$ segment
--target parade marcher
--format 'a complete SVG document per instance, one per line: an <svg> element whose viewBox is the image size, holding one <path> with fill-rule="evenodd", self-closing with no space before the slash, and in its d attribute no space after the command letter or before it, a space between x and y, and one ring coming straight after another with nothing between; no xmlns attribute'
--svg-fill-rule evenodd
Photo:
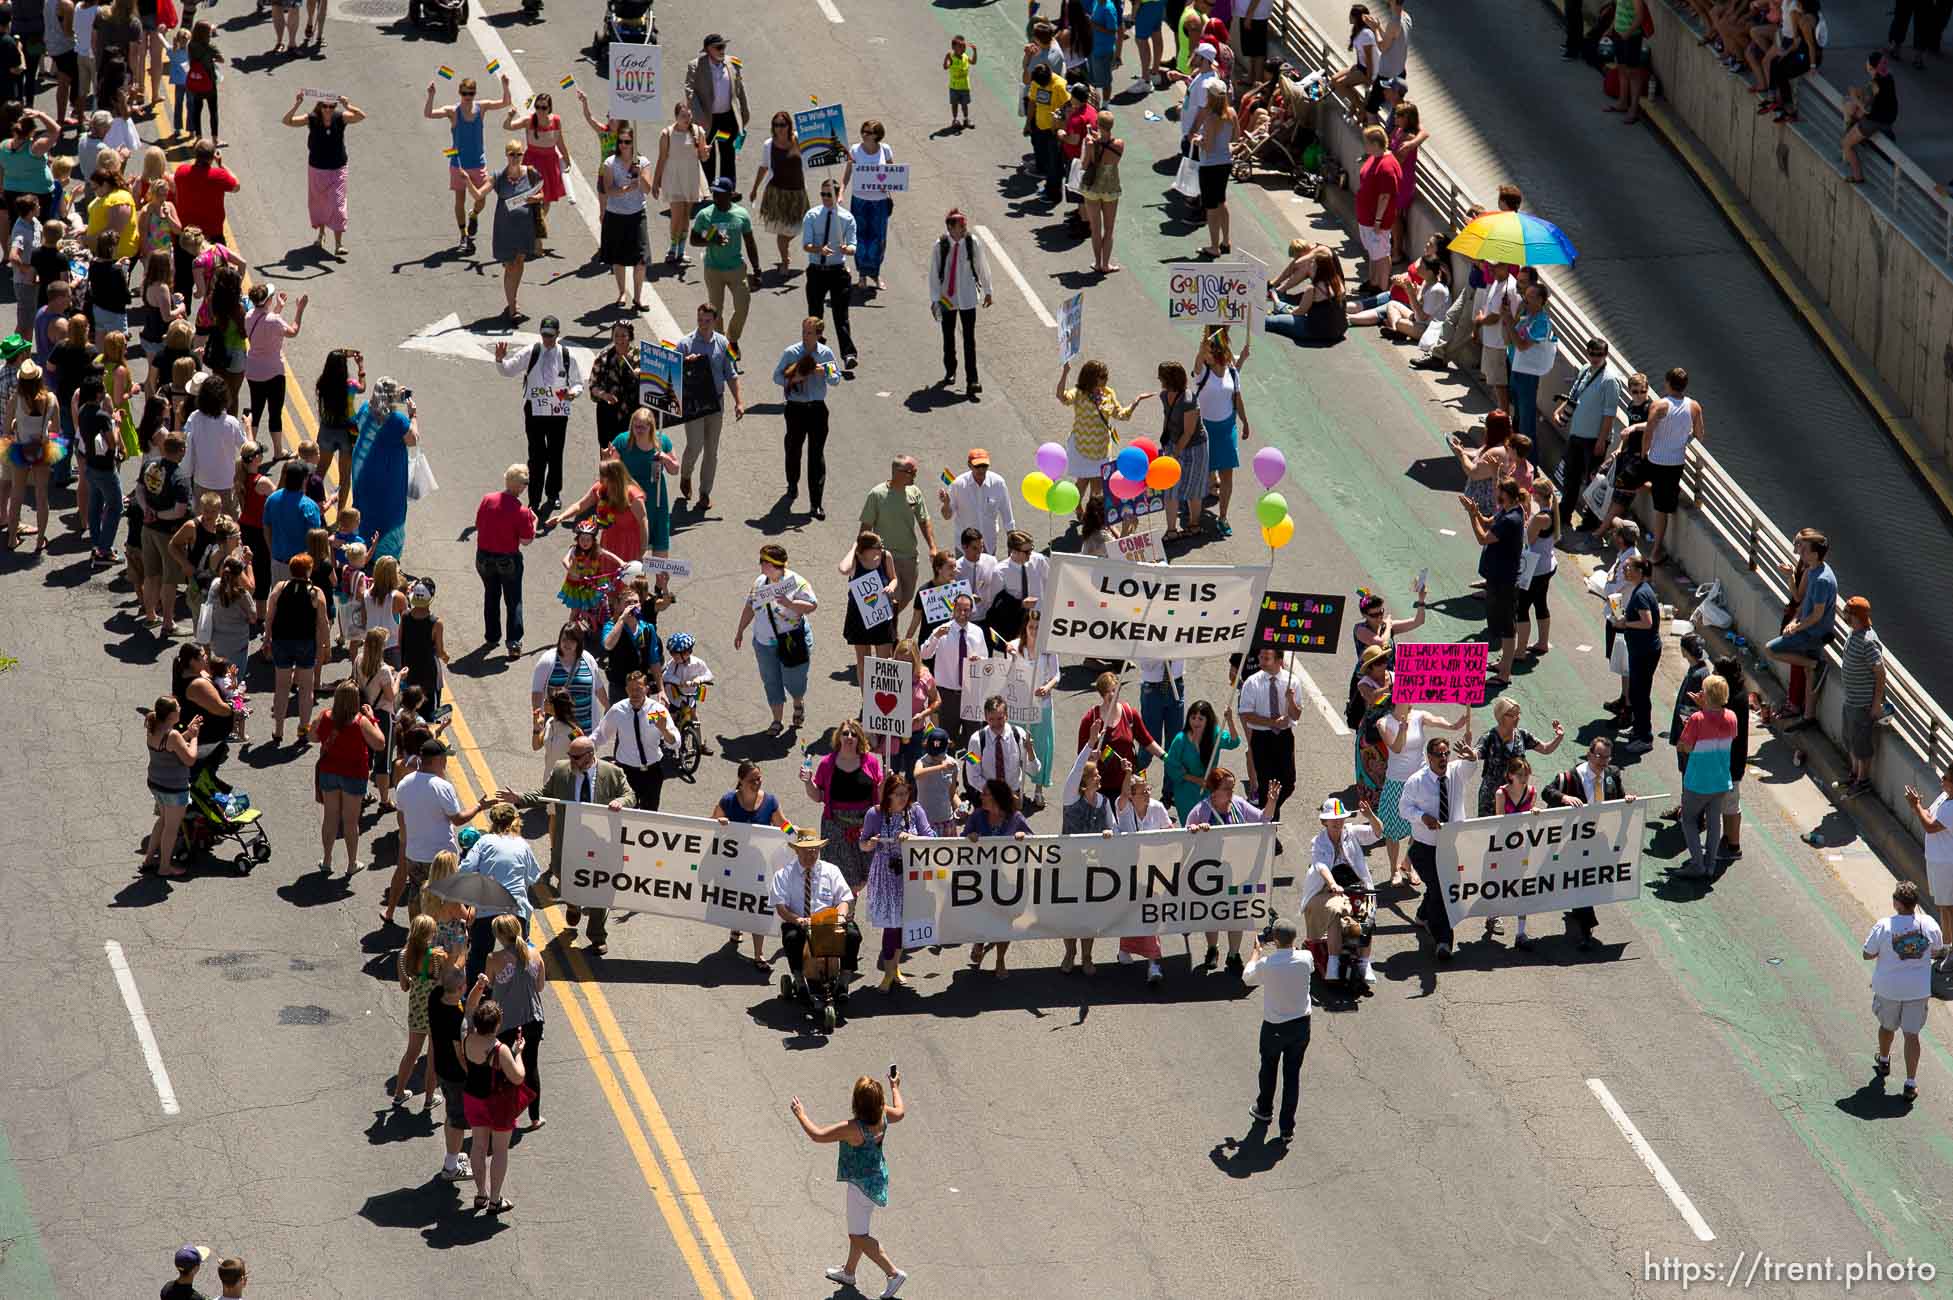
<svg viewBox="0 0 1953 1300"><path fill-rule="evenodd" d="M1371 963L1369 934L1365 931L1359 941L1351 944L1346 928L1354 914L1348 894L1351 889L1371 890L1373 886L1364 849L1382 840L1382 826L1371 804L1359 805L1362 822L1352 826L1352 814L1339 798L1327 798L1318 813L1324 829L1311 841L1311 864L1301 890L1307 942L1324 941L1327 951L1324 979L1332 982L1341 977L1343 963L1355 961L1367 995L1373 993L1376 974Z"/></svg>
<svg viewBox="0 0 1953 1300"><path fill-rule="evenodd" d="M887 195L868 196L853 190L852 181L856 167L881 166L893 163L893 152L884 144L885 129L879 120L867 119L860 126L860 143L850 148L840 184L848 193L847 208L857 222L856 267L865 288L880 290L886 287L879 275L885 255L888 223L895 199Z"/></svg>
<svg viewBox="0 0 1953 1300"><path fill-rule="evenodd" d="M1231 725L1224 728L1207 700L1198 700L1188 707L1182 728L1172 738L1163 761L1163 794L1177 817L1183 824L1204 796L1206 777L1220 751L1239 749L1242 742L1234 727L1237 723L1232 705L1225 706L1225 721Z"/></svg>
<svg viewBox="0 0 1953 1300"><path fill-rule="evenodd" d="M658 682L665 657L656 620L659 613L674 601L670 594L654 591L645 577L641 562L632 562L620 573L613 615L603 632L604 666L609 696L614 701L623 701L628 694L628 678L634 673L644 673L648 687Z"/></svg>
<svg viewBox="0 0 1953 1300"><path fill-rule="evenodd" d="M893 1300L909 1275L894 1265L876 1237L870 1233L874 1209L887 1206L889 1178L884 1146L889 1126L906 1116L897 1069L890 1068L886 1099L880 1082L865 1075L856 1080L851 1095L852 1119L825 1127L813 1123L797 1096L791 1099L789 1110L813 1142L837 1144L837 1181L847 1184L846 1207L849 1248L846 1264L825 1269L827 1279L853 1289L856 1283L855 1270L864 1255L882 1269L889 1280L880 1295L883 1300Z"/></svg>
<svg viewBox="0 0 1953 1300"><path fill-rule="evenodd" d="M779 799L764 789L764 776L759 764L742 759L737 766L735 787L717 800L710 815L722 825L736 823L750 825L790 827L780 808ZM751 935L753 964L763 972L771 969L764 956L764 935L756 932ZM742 936L740 931L732 930L729 937L735 953Z"/></svg>
<svg viewBox="0 0 1953 1300"><path fill-rule="evenodd" d="M639 363L634 324L627 320L614 321L610 328L610 344L593 360L588 387L595 408L598 456L628 427L630 413L638 406L639 386Z"/></svg>
<svg viewBox="0 0 1953 1300"><path fill-rule="evenodd" d="M1945 951L1942 928L1929 916L1918 912L1919 894L1917 885L1908 879L1897 883L1892 898L1896 913L1876 922L1862 948L1863 959L1877 962L1872 975L1873 1009L1878 1028L1874 1072L1882 1087L1891 1070L1890 1051L1895 1034L1904 1034L1905 1076L1902 1097L1909 1104L1918 1097L1917 1076L1923 1031L1932 995L1933 958Z"/></svg>
<svg viewBox="0 0 1953 1300"><path fill-rule="evenodd" d="M1032 832L1029 824L1021 812L1017 792L1002 780L990 777L981 787L976 807L962 827L963 836L974 841L992 838L1024 839ZM969 967L980 970L983 957L993 947L997 956L994 971L999 980L1009 977L1005 964L1010 941L995 943L978 942L971 945Z"/></svg>
<svg viewBox="0 0 1953 1300"><path fill-rule="evenodd" d="M705 248L703 275L709 300L716 317L723 319L725 295L730 290L735 308L726 329L736 355L750 303L751 292L761 286L760 257L749 213L735 202L738 192L736 182L727 174L711 183L711 203L696 213L690 227L690 245Z"/></svg>
<svg viewBox="0 0 1953 1300"><path fill-rule="evenodd" d="M820 605L812 587L802 576L788 568L788 550L775 542L761 546L758 558L759 572L743 605L733 649L742 649L748 627L752 629L754 654L772 718L768 736L778 736L783 732L782 713L789 695L794 703L792 724L796 729L805 723L808 670L814 638L807 619Z"/></svg>
<svg viewBox="0 0 1953 1300"><path fill-rule="evenodd" d="M539 788L522 794L507 788L498 789L494 797L521 810L549 802L564 804L603 804L613 811L634 806L635 797L624 771L613 762L598 759L595 739L587 734L571 741L568 757L556 766ZM584 908L569 904L564 918L564 930L573 931L588 914L586 937L590 951L599 957L607 953L607 908ZM550 874L561 884L562 842L568 814L553 809L550 821Z"/></svg>
<svg viewBox="0 0 1953 1300"><path fill-rule="evenodd" d="M597 720L610 707L605 680L592 653L585 648L586 635L581 625L570 621L562 626L555 647L541 656L532 675L530 701L532 711L543 707L547 692L560 688L568 691L573 700L575 724L587 734L594 731Z"/></svg>
<svg viewBox="0 0 1953 1300"><path fill-rule="evenodd" d="M802 153L790 114L779 110L771 118L768 138L761 144L759 159L748 201L759 213L760 224L777 239L778 260L774 268L783 281L789 273L789 255L801 232L803 219L810 205L805 187L805 169Z"/></svg>
<svg viewBox="0 0 1953 1300"><path fill-rule="evenodd" d="M684 447L680 472L679 497L690 499L696 512L702 514L710 507L718 466L718 455L724 416L724 394L731 392L735 423L743 419L745 411L742 387L731 341L720 331L719 309L711 303L701 303L696 310L696 330L678 339L675 345L684 355ZM696 472L697 496L692 495Z"/></svg>
<svg viewBox="0 0 1953 1300"><path fill-rule="evenodd" d="M319 99L309 112L300 113L307 95L301 90L282 121L286 126L306 128L308 135L308 218L316 233L315 245L323 250L327 230L333 231L336 257L344 254L344 238L347 225L347 183L349 160L345 144L345 127L364 121L366 114L342 95L335 100Z"/></svg>
<svg viewBox="0 0 1953 1300"><path fill-rule="evenodd" d="M848 718L832 732L831 751L816 763L803 764L801 776L804 790L811 801L821 805L820 830L827 844L827 860L838 867L854 891L864 890L868 876L868 853L861 841L865 814L875 805L884 772L879 758L869 750L859 719Z"/></svg>
<svg viewBox="0 0 1953 1300"><path fill-rule="evenodd" d="M633 309L645 311L644 290L647 257L646 198L651 188L653 175L649 160L637 151L636 127L627 121L618 126L614 151L603 159L598 170L598 189L603 201L599 255L611 267L618 287L614 306L622 309L626 300L626 278L629 273Z"/></svg>
<svg viewBox="0 0 1953 1300"><path fill-rule="evenodd" d="M972 726L961 719L961 698L973 663L989 656L994 648L990 631L972 620L973 602L969 595L959 594L953 598L951 620L937 627L919 647L921 655L929 659L941 701L938 725L949 733L952 746L959 745Z"/></svg>
<svg viewBox="0 0 1953 1300"><path fill-rule="evenodd" d="M832 909L844 933L844 957L836 1000L844 1005L848 998L845 976L855 968L862 936L851 915L855 896L839 867L819 857L828 841L803 830L789 843L795 857L772 873L769 896L781 924L781 944L799 996L806 996L806 982L813 972L815 960L809 941L809 926L814 915Z"/></svg>
<svg viewBox="0 0 1953 1300"><path fill-rule="evenodd" d="M882 582L881 607L887 617L872 627L867 623L859 601L850 599L844 614L843 640L855 650L855 683L865 687L864 662L870 653L885 659L892 653L896 635L896 615L902 597L892 559L876 533L863 530L836 566L837 574L849 585L870 574L878 574Z"/></svg>
<svg viewBox="0 0 1953 1300"><path fill-rule="evenodd" d="M1240 687L1237 705L1238 716L1246 729L1250 758L1257 781L1265 785L1272 779L1291 792L1295 782L1295 723L1301 716L1296 675L1288 670L1283 653L1263 647L1258 656L1258 670L1247 677ZM1278 821L1283 799L1275 803L1275 817Z"/></svg>
<svg viewBox="0 0 1953 1300"><path fill-rule="evenodd" d="M626 680L626 698L620 699L607 710L593 737L600 752L608 744L612 760L622 769L634 795L636 808L654 811L659 810L664 776L662 764L666 748L675 750L679 742L662 695L652 695L650 680L644 671L632 671Z"/></svg>
<svg viewBox="0 0 1953 1300"><path fill-rule="evenodd" d="M857 224L855 217L838 203L839 184L831 178L821 181L820 203L804 213L801 228L801 247L808 257L805 286L807 316L820 319L824 310L832 309L836 337L846 369L851 371L857 366L858 356L850 326L849 311L852 287L845 260L856 252Z"/></svg>
<svg viewBox="0 0 1953 1300"><path fill-rule="evenodd" d="M825 450L829 430L828 389L839 378L834 354L820 339L822 323L818 316L810 315L802 319L800 340L783 351L772 376L784 392L786 501L790 507L797 498L801 474L802 449L804 445L810 510L816 520L826 519L823 501L827 470Z"/></svg>
<svg viewBox="0 0 1953 1300"><path fill-rule="evenodd" d="M1100 721L1088 743L1081 745L1061 790L1061 833L1068 836L1111 835L1115 820L1112 802L1102 793L1100 766L1095 757L1100 751L1104 724ZM1076 960L1085 977L1097 973L1093 959L1094 937L1087 935L1063 938L1064 953L1060 967L1061 973L1071 974ZM1001 697L995 697L999 714L1003 713Z"/></svg>
<svg viewBox="0 0 1953 1300"><path fill-rule="evenodd" d="M875 531L893 560L899 587L910 601L919 599L918 540L930 555L937 549L921 487L917 484L920 466L915 456L904 454L892 460L888 479L869 490L859 518L860 528Z"/></svg>
<svg viewBox="0 0 1953 1300"><path fill-rule="evenodd" d="M1104 362L1089 359L1080 367L1077 386L1068 386L1072 363L1065 361L1054 392L1058 403L1073 410L1072 427L1067 441L1068 461L1067 473L1078 485L1080 503L1076 512L1081 516L1087 502L1102 499L1101 465L1112 458L1119 439L1112 422L1128 420L1151 393L1141 393L1130 405L1122 406L1110 384L1109 368Z"/></svg>
<svg viewBox="0 0 1953 1300"><path fill-rule="evenodd" d="M971 401L979 401L982 390L978 369L975 338L977 307L989 308L994 303L987 259L979 253L977 241L970 236L967 219L960 209L951 209L945 216L946 233L938 238L930 254L928 294L943 333L944 388L954 387L957 375L955 335L960 322L964 368L968 382L966 393Z"/></svg>
<svg viewBox="0 0 1953 1300"><path fill-rule="evenodd" d="M560 505L563 475L562 463L571 404L584 392L584 380L577 358L559 343L560 324L556 316L545 316L539 323L540 341L524 351L512 353L507 343L498 342L495 347L496 366L506 376L522 376L524 428L528 443L529 507L539 513L545 506L552 511Z"/></svg>
<svg viewBox="0 0 1953 1300"><path fill-rule="evenodd" d="M664 262L672 267L688 262L686 243L694 208L706 194L706 178L701 163L712 156L712 144L705 130L695 121L689 104L681 100L674 105L674 121L660 133L658 158L654 169L651 195L653 199L667 201L670 213L669 240Z"/></svg>
<svg viewBox="0 0 1953 1300"><path fill-rule="evenodd" d="M950 523L950 534L959 538L973 527L981 534L982 549L992 555L998 554L1006 534L1016 526L1009 485L1002 477L992 473L990 452L983 447L972 447L966 456L967 470L954 478L948 486L937 490L941 518Z"/></svg>
<svg viewBox="0 0 1953 1300"><path fill-rule="evenodd" d="M543 200L543 178L537 170L524 161L525 147L521 141L509 138L504 145L505 167L471 187L478 207L492 190L498 200L492 223L491 255L503 268L504 315L511 325L527 318L520 309L518 299L526 261L542 254L538 222L532 212ZM469 216L469 230L474 228L477 216ZM497 344L498 351L505 349L507 344Z"/></svg>
<svg viewBox="0 0 1953 1300"><path fill-rule="evenodd" d="M873 846L868 868L867 913L870 924L882 928L877 968L885 973L880 992L911 987L901 973L905 852L901 843L913 837L932 837L937 833L923 809L915 802L911 779L900 771L890 771L883 777L877 804L865 814L860 834L862 844Z"/></svg>
<svg viewBox="0 0 1953 1300"><path fill-rule="evenodd" d="M736 148L751 117L743 84L743 69L738 60L727 57L728 39L714 32L704 37L700 53L686 65L683 84L692 114L716 146L716 154L703 160L708 180L731 180L736 191Z"/></svg>
<svg viewBox="0 0 1953 1300"><path fill-rule="evenodd" d="M1215 766L1209 770L1203 782L1204 796L1182 821L1188 831L1211 826L1270 823L1274 820L1277 804L1284 791L1279 779L1264 782L1263 805L1258 808L1237 792L1238 784L1235 774L1225 766ZM1240 950L1242 931L1236 930L1227 933L1229 948L1225 966L1229 971L1240 973L1243 965ZM1206 948L1201 967L1210 969L1219 961L1218 930L1205 933Z"/></svg>
<svg viewBox="0 0 1953 1300"><path fill-rule="evenodd" d="M1275 949L1264 952L1258 934L1247 965L1241 972L1243 982L1263 987L1263 1001L1257 1098L1250 1110L1251 1120L1262 1126L1274 1119L1275 1092L1278 1070L1281 1082L1281 1105L1278 1133L1283 1144L1292 1140L1299 1097L1300 1070L1310 1037L1310 981L1315 967L1312 954L1296 946L1297 930L1293 919L1279 917L1271 926Z"/></svg>
<svg viewBox="0 0 1953 1300"><path fill-rule="evenodd" d="M488 197L488 143L484 134L487 116L517 101L508 83L508 76L502 77L502 96L493 100L479 100L474 76L462 76L460 99L444 107L434 107L434 82L428 82L428 101L420 110L421 116L446 122L449 135L447 154L447 186L455 195L455 228L461 237L461 252L475 252L475 237ZM221 230L204 230L206 235L216 239ZM184 224L194 224L185 215ZM476 200L471 208L469 196Z"/></svg>
<svg viewBox="0 0 1953 1300"><path fill-rule="evenodd" d="M548 235L548 211L551 204L568 196L564 173L573 165L560 117L553 112L553 101L550 94L543 92L535 95L525 115L512 107L504 119L504 130L523 129L523 164L540 183L540 195L532 200L538 245L533 255L541 256L547 251L539 245Z"/></svg>
<svg viewBox="0 0 1953 1300"><path fill-rule="evenodd" d="M1622 771L1611 763L1613 744L1606 736L1597 736L1590 744L1584 761L1540 789L1541 801L1550 807L1585 806L1625 798ZM1598 920L1595 908L1586 906L1573 909L1565 914L1568 933L1579 933L1578 949L1584 952L1594 950Z"/></svg>
<svg viewBox="0 0 1953 1300"><path fill-rule="evenodd" d="M1438 877L1436 852L1439 830L1444 825L1466 819L1466 790L1480 763L1471 753L1470 711L1466 713L1462 748L1467 756L1452 758L1451 742L1442 737L1432 737L1425 743L1425 764L1403 786L1401 811L1411 825L1410 863L1424 886L1424 897L1417 914L1418 927L1431 937L1439 961L1449 961L1453 950L1453 933L1444 899L1443 883Z"/></svg>
<svg viewBox="0 0 1953 1300"><path fill-rule="evenodd" d="M483 586L485 643L489 647L502 640L506 608L506 651L511 660L520 654L524 630L522 597L523 559L521 548L536 540L536 514L521 499L530 477L526 467L514 463L505 470L503 491L484 493L475 514L476 572Z"/></svg>

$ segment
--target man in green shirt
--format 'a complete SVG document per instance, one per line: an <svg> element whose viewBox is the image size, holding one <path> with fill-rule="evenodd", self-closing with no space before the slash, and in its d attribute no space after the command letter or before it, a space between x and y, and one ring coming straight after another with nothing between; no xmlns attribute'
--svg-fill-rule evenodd
<svg viewBox="0 0 1953 1300"><path fill-rule="evenodd" d="M869 490L860 517L861 528L876 532L894 561L901 600L912 600L917 590L918 553L917 546L918 532L931 553L936 547L923 495L917 483L919 464L914 457L903 455L893 461L889 479Z"/></svg>
<svg viewBox="0 0 1953 1300"><path fill-rule="evenodd" d="M731 288L735 306L726 333L736 352L750 303L750 292L761 285L756 269L761 263L749 213L733 201L738 187L730 177L722 176L712 186L712 205L701 210L692 222L690 244L707 249L703 262L704 279L714 312L722 318L726 289Z"/></svg>

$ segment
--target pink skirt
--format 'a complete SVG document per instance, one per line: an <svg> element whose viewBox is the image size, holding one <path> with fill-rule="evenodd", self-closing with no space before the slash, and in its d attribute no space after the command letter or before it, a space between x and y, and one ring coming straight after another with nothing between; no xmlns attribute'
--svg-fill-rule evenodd
<svg viewBox="0 0 1953 1300"><path fill-rule="evenodd" d="M487 1099L464 1094L464 1118L470 1128L485 1127L497 1132L513 1131L517 1117L537 1095L527 1084L515 1086L501 1086Z"/></svg>
<svg viewBox="0 0 1953 1300"><path fill-rule="evenodd" d="M1161 960L1161 944L1158 936L1145 936L1141 937L1127 937L1119 939L1119 950L1155 962Z"/></svg>
<svg viewBox="0 0 1953 1300"><path fill-rule="evenodd" d="M343 235L347 226L347 168L323 169L308 167L308 195L309 223L314 229L327 228Z"/></svg>
<svg viewBox="0 0 1953 1300"><path fill-rule="evenodd" d="M567 192L563 175L561 155L554 146L546 148L533 145L528 148L524 158L525 164L536 169L541 177L544 201L551 202L563 199Z"/></svg>

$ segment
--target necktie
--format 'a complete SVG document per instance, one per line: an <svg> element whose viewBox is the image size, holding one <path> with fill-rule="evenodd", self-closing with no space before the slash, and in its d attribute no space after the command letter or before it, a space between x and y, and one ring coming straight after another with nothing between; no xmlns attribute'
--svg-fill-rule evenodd
<svg viewBox="0 0 1953 1300"><path fill-rule="evenodd" d="M1443 769L1433 769L1438 781L1438 820L1441 826L1448 823L1450 814L1450 800L1448 784L1448 772Z"/></svg>
<svg viewBox="0 0 1953 1300"><path fill-rule="evenodd" d="M1279 684L1279 675L1271 675L1268 682L1269 686L1269 707L1268 712L1271 718L1279 721L1280 715L1278 684ZM1271 722L1271 729L1275 728L1275 722Z"/></svg>
<svg viewBox="0 0 1953 1300"><path fill-rule="evenodd" d="M636 706L632 706L631 713L634 732L637 743L640 765L648 766L650 761L644 740L642 725L641 710Z"/></svg>
<svg viewBox="0 0 1953 1300"><path fill-rule="evenodd" d="M1003 742L1004 738L993 733L991 737L993 753L993 776L999 780L1005 779L1003 748Z"/></svg>
<svg viewBox="0 0 1953 1300"><path fill-rule="evenodd" d="M585 774L580 779L578 785L578 795L577 802L594 802L594 795L591 775Z"/></svg>
<svg viewBox="0 0 1953 1300"><path fill-rule="evenodd" d="M958 639L954 657L954 689L961 689L963 682L963 663L967 648L965 626L959 626L957 635Z"/></svg>
<svg viewBox="0 0 1953 1300"><path fill-rule="evenodd" d="M824 247L831 245L831 236L833 221L833 209L829 208L826 212L822 243ZM829 265L828 255L823 254L821 258L821 265Z"/></svg>
<svg viewBox="0 0 1953 1300"><path fill-rule="evenodd" d="M945 285L944 296L947 303L953 307L955 295L956 278L960 256L960 240L952 243L947 275Z"/></svg>

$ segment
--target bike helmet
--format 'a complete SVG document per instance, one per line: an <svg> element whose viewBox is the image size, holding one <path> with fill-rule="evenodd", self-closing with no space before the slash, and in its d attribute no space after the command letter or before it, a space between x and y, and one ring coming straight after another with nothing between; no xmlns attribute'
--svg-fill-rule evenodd
<svg viewBox="0 0 1953 1300"><path fill-rule="evenodd" d="M693 650L695 645L695 639L690 633L678 632L671 635L667 641L667 650L673 654L687 653Z"/></svg>
<svg viewBox="0 0 1953 1300"><path fill-rule="evenodd" d="M576 523L574 530L575 535L584 535L597 536L600 530L594 521L587 519Z"/></svg>

